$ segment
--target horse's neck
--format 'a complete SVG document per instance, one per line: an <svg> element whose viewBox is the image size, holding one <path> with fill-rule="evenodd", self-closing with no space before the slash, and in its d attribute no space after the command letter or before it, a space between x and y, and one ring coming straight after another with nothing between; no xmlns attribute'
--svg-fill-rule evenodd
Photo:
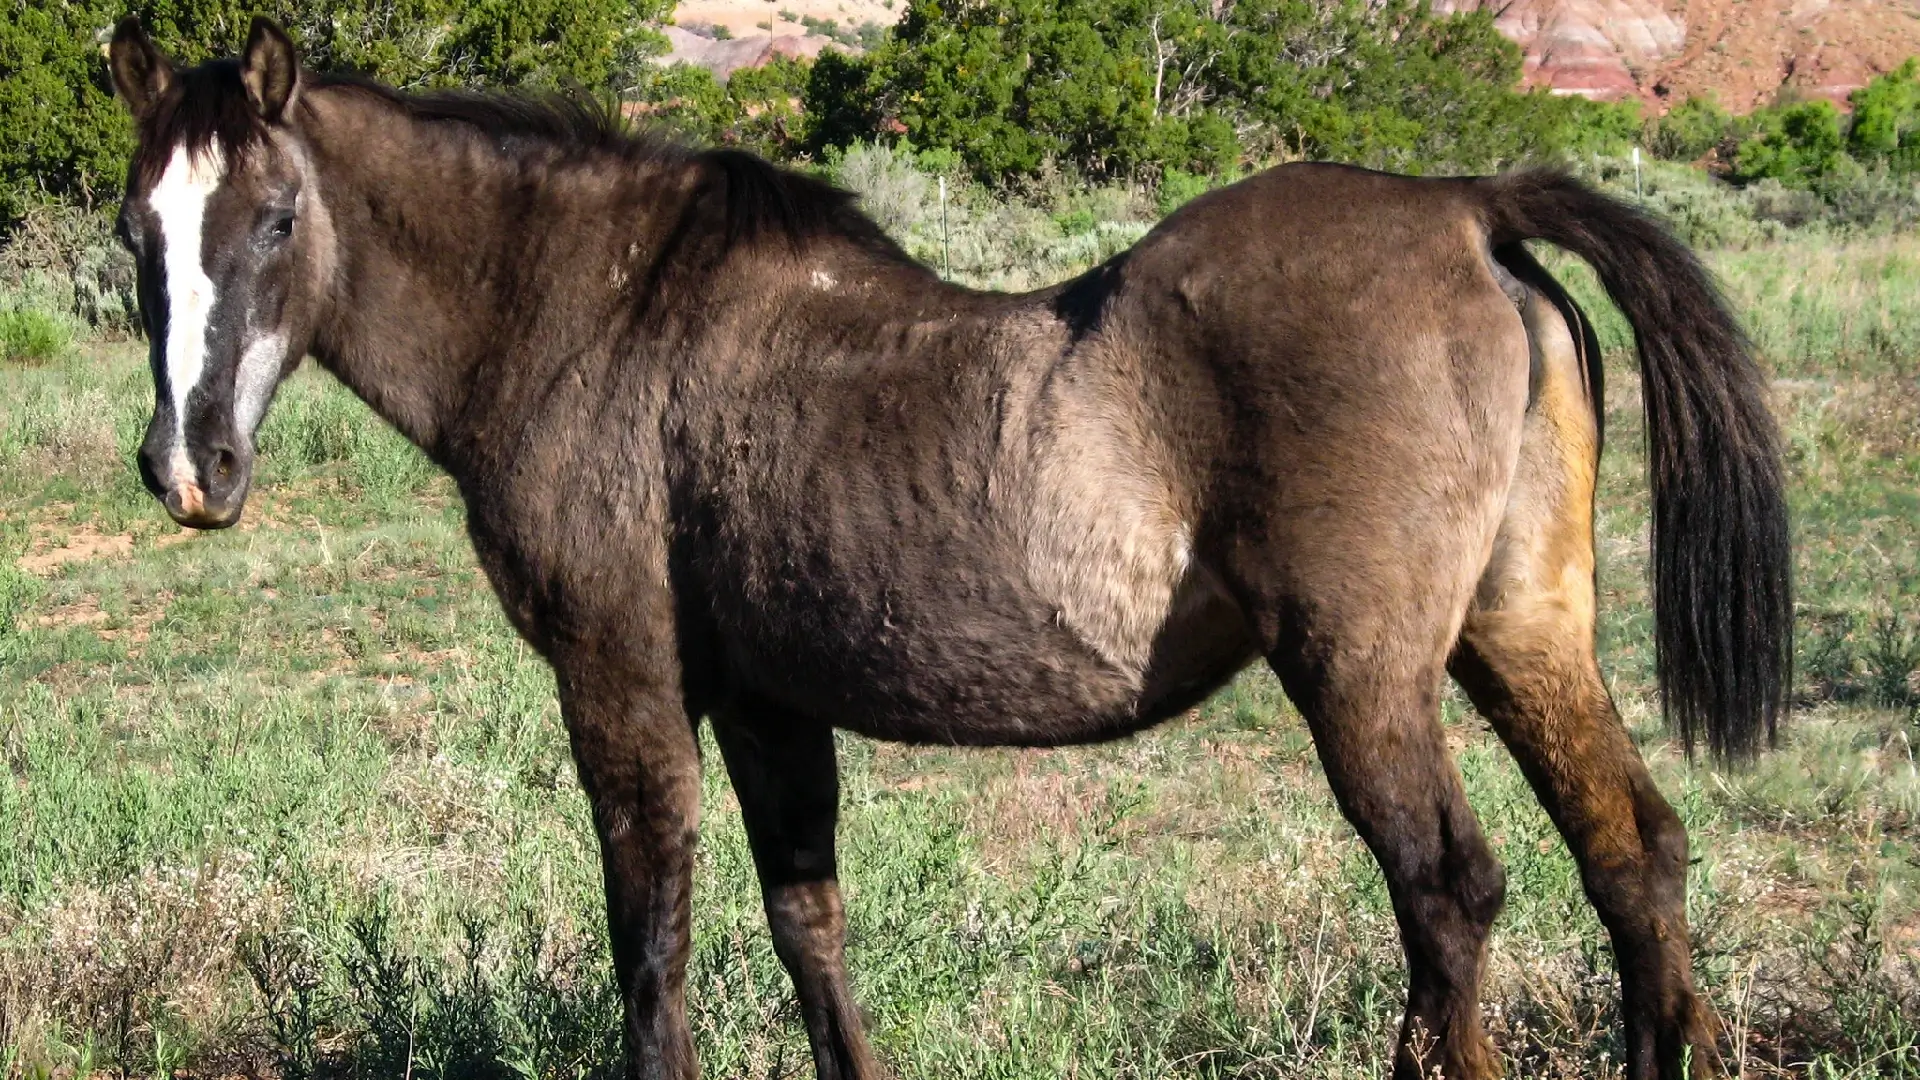
<svg viewBox="0 0 1920 1080"><path fill-rule="evenodd" d="M617 301L604 270L594 278L578 272L587 244L630 246L596 201L529 197L514 167L473 143L391 115L368 115L376 106L349 102L321 114L332 123L315 138L321 185L338 242L329 309L314 346L315 357L412 441L453 469L463 416L500 414L474 396L512 394L515 383L543 378L542 368L585 346L564 336L597 334L613 320L594 316ZM555 320L563 311L577 318Z"/></svg>

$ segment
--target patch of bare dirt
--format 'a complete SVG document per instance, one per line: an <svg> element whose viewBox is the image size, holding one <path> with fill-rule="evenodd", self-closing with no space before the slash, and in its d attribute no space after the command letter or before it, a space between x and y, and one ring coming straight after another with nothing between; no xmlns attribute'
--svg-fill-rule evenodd
<svg viewBox="0 0 1920 1080"><path fill-rule="evenodd" d="M103 559L121 559L131 555L133 543L132 535L103 533L91 524L83 524L66 531L48 523L37 523L29 530L32 538L28 552L16 562L20 569L36 576L48 576L67 564Z"/></svg>
<svg viewBox="0 0 1920 1080"><path fill-rule="evenodd" d="M91 628L97 637L104 641L124 643L130 658L137 658L150 637L152 627L164 616L167 603L173 599L172 592L162 592L141 603L126 618L118 618L101 608L98 597L89 594L29 619L27 624L37 629L57 630L83 626Z"/></svg>
<svg viewBox="0 0 1920 1080"><path fill-rule="evenodd" d="M28 621L31 626L42 629L62 629L77 626L94 626L108 621L111 617L100 608L97 596L87 595L69 604L62 605L44 614L36 616Z"/></svg>

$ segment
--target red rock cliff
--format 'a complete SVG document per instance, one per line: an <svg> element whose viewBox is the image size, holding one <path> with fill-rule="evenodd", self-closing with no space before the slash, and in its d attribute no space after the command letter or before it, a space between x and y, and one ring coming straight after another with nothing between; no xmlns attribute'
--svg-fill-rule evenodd
<svg viewBox="0 0 1920 1080"><path fill-rule="evenodd" d="M1712 92L1729 108L1740 112L1770 101L1783 86L1842 102L1848 92L1920 51L1920 0L1437 0L1439 10L1492 9L1498 28L1524 48L1529 83L1606 100L1640 96L1655 110L1693 94Z"/></svg>

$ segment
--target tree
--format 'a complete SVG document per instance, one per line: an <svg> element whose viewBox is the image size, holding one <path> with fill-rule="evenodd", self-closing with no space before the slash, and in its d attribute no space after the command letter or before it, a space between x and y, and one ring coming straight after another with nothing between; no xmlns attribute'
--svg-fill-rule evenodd
<svg viewBox="0 0 1920 1080"><path fill-rule="evenodd" d="M1049 160L1096 175L1125 174L1144 167L1219 167L1239 150L1230 124L1206 116L1204 87L1182 77L1205 65L1206 38L1224 38L1224 26L1202 17L1205 5L1187 0L1013 0L1001 4L972 0L917 0L873 61L873 76L861 86L885 118L917 145L953 148L983 177L1033 173ZM823 93L834 85L809 86L808 110L844 117L861 111Z"/></svg>
<svg viewBox="0 0 1920 1080"><path fill-rule="evenodd" d="M1033 173L1050 162L1096 176L1155 174L1170 170L1216 173L1244 157L1309 156L1415 171L1495 167L1533 156L1625 142L1638 133L1638 115L1626 109L1516 90L1522 58L1485 12L1438 17L1422 0L1077 0L915 0L891 39L860 65L842 65L808 84L814 149L895 135L923 147L951 147L984 180Z"/></svg>
<svg viewBox="0 0 1920 1080"><path fill-rule="evenodd" d="M0 226L9 223L39 193L66 196L90 205L117 193L132 143L130 125L112 94L94 35L112 19L105 4L41 2L12 5L0 22Z"/></svg>
<svg viewBox="0 0 1920 1080"><path fill-rule="evenodd" d="M317 70L354 69L400 86L578 84L597 91L615 89L665 43L647 24L668 14L673 0L316 0L310 3L261 3L250 0L146 0L129 6L97 0L13 0L0 15L0 227L10 222L26 201L40 193L92 203L117 199L131 142L130 122L112 96L99 41L116 18L138 14L159 46L185 64L227 54L238 47L256 13L277 17L302 45L307 63Z"/></svg>

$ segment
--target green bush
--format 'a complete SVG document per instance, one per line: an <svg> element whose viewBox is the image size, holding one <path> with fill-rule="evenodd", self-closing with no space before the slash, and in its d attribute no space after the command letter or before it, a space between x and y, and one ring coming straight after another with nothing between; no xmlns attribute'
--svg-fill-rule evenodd
<svg viewBox="0 0 1920 1080"><path fill-rule="evenodd" d="M1736 131L1736 121L1711 93L1700 97L1689 97L1648 126L1648 150L1657 157L1679 161L1696 161L1723 145Z"/></svg>
<svg viewBox="0 0 1920 1080"><path fill-rule="evenodd" d="M1910 59L1898 68L1875 79L1852 94L1853 115L1848 142L1850 150L1860 161L1881 164L1900 174L1920 170L1920 59Z"/></svg>
<svg viewBox="0 0 1920 1080"><path fill-rule="evenodd" d="M1840 111L1829 101L1815 100L1785 104L1758 111L1753 118L1757 132L1741 143L1735 159L1735 174L1744 181L1771 179L1789 187L1807 188L1840 166L1845 157L1845 139L1842 133Z"/></svg>
<svg viewBox="0 0 1920 1080"><path fill-rule="evenodd" d="M31 201L51 195L69 198L87 206L111 198L118 189L131 143L130 124L113 96L95 36L125 8L96 0L14 0L0 16L0 229L16 218Z"/></svg>
<svg viewBox="0 0 1920 1080"><path fill-rule="evenodd" d="M733 119L734 111L723 84L706 68L681 62L670 65L655 65L636 73L635 81L624 93L640 103L648 122L660 124L698 141L707 142L717 141L720 134Z"/></svg>
<svg viewBox="0 0 1920 1080"><path fill-rule="evenodd" d="M1613 154L1624 152L1640 141L1646 127L1638 101L1603 102L1570 95L1562 99L1566 104L1565 117L1560 122L1552 148L1576 155Z"/></svg>
<svg viewBox="0 0 1920 1080"><path fill-rule="evenodd" d="M869 142L886 132L875 96L879 93L879 77L871 57L853 57L837 51L823 51L812 65L802 94L803 110L806 120L805 147L811 153L821 156Z"/></svg>
<svg viewBox="0 0 1920 1080"><path fill-rule="evenodd" d="M1920 220L1920 180L1912 172L1895 169L1885 160L1866 166L1850 158L1844 158L1834 169L1814 182L1812 189L1822 203L1822 215L1833 224L1849 228L1882 231L1908 228Z"/></svg>
<svg viewBox="0 0 1920 1080"><path fill-rule="evenodd" d="M737 146L778 158L790 158L804 148L809 126L799 107L815 66L808 61L778 56L765 66L739 69L724 84L706 68L683 63L652 67L640 73L625 95L641 102L650 120L699 143Z"/></svg>
<svg viewBox="0 0 1920 1080"><path fill-rule="evenodd" d="M45 312L29 308L0 309L0 361L38 363L49 361L65 351L71 345L71 333L61 319Z"/></svg>
<svg viewBox="0 0 1920 1080"><path fill-rule="evenodd" d="M721 134L721 141L745 146L775 157L790 156L804 136L799 107L809 79L811 62L777 55L766 65L736 70L727 81L726 94L732 110L731 122Z"/></svg>
<svg viewBox="0 0 1920 1080"><path fill-rule="evenodd" d="M1162 175L1157 192L1156 205L1162 214L1170 214L1181 206L1209 190L1213 185L1206 176L1194 174L1178 169L1169 169Z"/></svg>

